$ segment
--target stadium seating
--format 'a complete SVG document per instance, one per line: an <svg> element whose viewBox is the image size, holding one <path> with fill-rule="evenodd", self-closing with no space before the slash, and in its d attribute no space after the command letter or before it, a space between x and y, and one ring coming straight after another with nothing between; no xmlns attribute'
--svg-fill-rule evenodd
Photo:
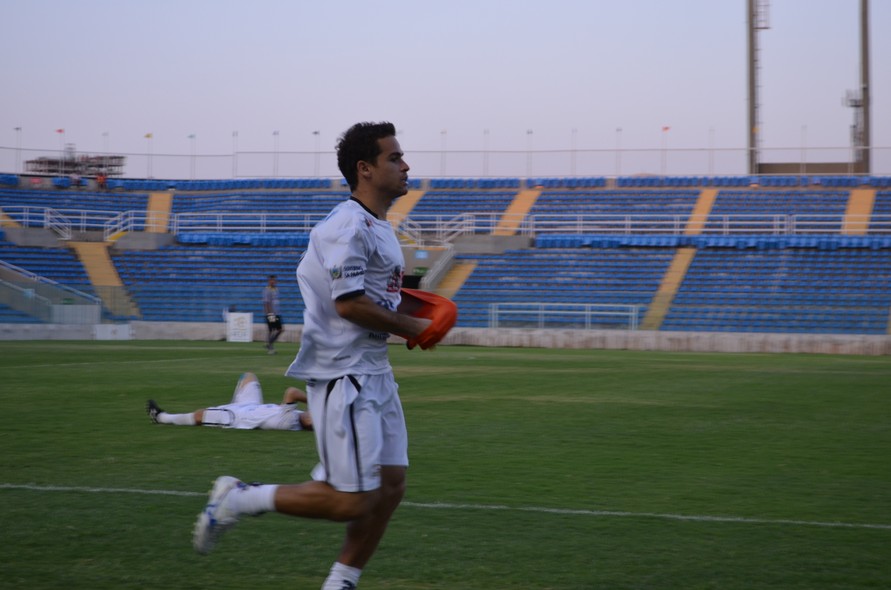
<svg viewBox="0 0 891 590"><path fill-rule="evenodd" d="M490 303L606 304L638 305L643 315L672 259L671 250L559 249L511 250L499 255L461 255L458 260L477 260L477 267L454 299L460 309L458 326L484 327L489 325ZM627 321L619 317L604 321L603 327L627 327ZM579 318L567 316L566 322L578 326Z"/></svg>
<svg viewBox="0 0 891 590"><path fill-rule="evenodd" d="M658 329L685 331L742 331L887 334L891 307L891 191L888 177L678 177L619 177L608 190L605 178L435 179L408 215L413 219L451 219L468 214L495 224L523 186L541 189L528 214L529 219L560 221L572 216L636 218L629 231L548 231L535 234L534 247L497 254L458 254L456 262L476 262L475 269L454 296L460 310L458 326L488 327L493 304L540 304L550 306L549 326L628 328L626 317L600 317L587 325L575 311L581 304L636 306L641 319L650 311L680 247L693 250L689 267L679 281ZM327 179L242 179L234 180L159 181L121 180L117 191L0 189L3 207L47 207L111 212L146 211L149 191L176 188L171 213L184 218L220 215L236 221L229 231L181 223L175 245L153 251L111 251L115 267L146 321L222 321L223 309L253 312L258 322L263 311L260 296L267 274L279 275L285 323L300 323L303 309L293 271L308 242L308 232L270 225L262 231L239 227L239 216L256 219L257 214L305 215L313 224L350 193L344 188L332 189ZM876 187L871 230L865 235L843 235L838 227L825 226L814 233L781 231L718 232L726 217L840 218L845 214L852 187ZM69 248L21 247L0 240L0 259L88 293L94 293L83 267ZM669 230L649 219L672 217L680 220L681 229L695 208L703 186L718 189L709 217L701 235ZM529 316L507 310L499 314L499 325L530 326ZM0 309L0 323L26 321L10 310ZM475 232L490 233L486 222L476 222Z"/></svg>
<svg viewBox="0 0 891 590"><path fill-rule="evenodd" d="M296 283L294 272L303 250L294 248L228 244L223 246L171 246L155 251L131 251L114 253L113 260L122 280L141 311L143 319L149 321L190 321L213 322L222 321L223 310L236 310L240 312L253 312L257 322L262 317L263 311L261 294L268 275L276 273L282 296L282 315L286 323L302 323L303 304Z"/></svg>
<svg viewBox="0 0 891 590"><path fill-rule="evenodd" d="M748 191L719 190L711 214L715 216L733 214L781 214L785 215L796 214L840 215L844 213L849 195L848 191L830 191L770 190Z"/></svg>
<svg viewBox="0 0 891 590"><path fill-rule="evenodd" d="M545 189L530 211L530 215L573 215L578 214L629 215L670 215L674 214L688 216L691 212L698 196L698 191L688 190L637 191L631 190L589 190L563 191Z"/></svg>
<svg viewBox="0 0 891 590"><path fill-rule="evenodd" d="M350 194L346 191L326 192L305 191L301 192L257 192L227 192L178 195L173 201L172 213L176 214L185 213L252 213L304 214L319 216L325 216L335 204L345 199Z"/></svg>
<svg viewBox="0 0 891 590"><path fill-rule="evenodd" d="M706 248L698 251L662 326L663 330L754 332L782 332L883 334L887 332L891 297L891 249L873 250L852 249L822 250L787 249L738 251Z"/></svg>
<svg viewBox="0 0 891 590"><path fill-rule="evenodd" d="M499 190L487 191L464 191L432 190L427 192L411 213L411 217L437 216L454 217L463 213L503 213L516 195L516 191Z"/></svg>
<svg viewBox="0 0 891 590"><path fill-rule="evenodd" d="M35 323L36 320L31 316L22 312L18 311L0 303L0 324L24 324Z"/></svg>
<svg viewBox="0 0 891 590"><path fill-rule="evenodd" d="M561 178L545 177L540 178L533 178L527 179L526 183L527 187L539 187L547 189L602 188L606 186L606 178L602 177Z"/></svg>
<svg viewBox="0 0 891 590"><path fill-rule="evenodd" d="M19 179L18 175L12 174L0 174L0 185L4 186L15 187L19 185Z"/></svg>
<svg viewBox="0 0 891 590"><path fill-rule="evenodd" d="M128 211L145 211L148 201L148 195L144 193L120 193L77 191L52 191L0 189L0 201L4 207L33 207L52 208L58 210L78 210L101 211L120 213Z"/></svg>
<svg viewBox="0 0 891 590"><path fill-rule="evenodd" d="M85 269L72 250L65 248L49 248L20 246L4 241L0 241L0 259L8 263L88 294L95 294Z"/></svg>

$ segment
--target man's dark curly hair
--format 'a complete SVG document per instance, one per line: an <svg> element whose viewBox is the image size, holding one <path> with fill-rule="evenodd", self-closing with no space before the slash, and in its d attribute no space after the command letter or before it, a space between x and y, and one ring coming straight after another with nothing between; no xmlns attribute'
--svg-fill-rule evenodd
<svg viewBox="0 0 891 590"><path fill-rule="evenodd" d="M355 190L358 184L358 175L357 166L358 162L363 161L373 164L381 151L377 140L396 135L395 125L388 122L362 122L354 125L341 135L336 146L338 167L346 180L351 190Z"/></svg>

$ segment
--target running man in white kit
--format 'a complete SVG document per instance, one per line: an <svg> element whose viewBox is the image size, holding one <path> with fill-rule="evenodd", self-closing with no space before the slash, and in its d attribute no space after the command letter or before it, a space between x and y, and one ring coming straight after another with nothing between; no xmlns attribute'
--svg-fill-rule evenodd
<svg viewBox="0 0 891 590"><path fill-rule="evenodd" d="M153 423L186 426L205 426L238 429L283 430L297 431L302 430L312 430L311 416L308 412L300 410L296 404L307 402L306 393L295 387L289 387L285 390L281 404L264 403L262 389L256 375L252 373L244 373L238 381L230 403L223 405L203 408L187 413L169 413L160 408L154 400L148 400L146 407L147 414Z"/></svg>
<svg viewBox="0 0 891 590"><path fill-rule="evenodd" d="M337 146L338 166L351 188L351 198L337 205L311 232L309 245L296 271L306 310L300 352L285 374L305 381L320 462L312 474L313 480L296 485L248 485L231 476L218 477L194 529L193 545L201 553L208 553L221 534L236 524L241 515L255 515L272 511L302 517L327 519L346 523L346 537L322 590L348 590L356 588L361 571L374 553L392 515L404 495L408 460L405 421L387 353L387 339L390 332L423 342L432 321L398 312L404 260L396 234L385 218L392 201L408 192L408 168L391 123L358 123L342 134Z"/></svg>

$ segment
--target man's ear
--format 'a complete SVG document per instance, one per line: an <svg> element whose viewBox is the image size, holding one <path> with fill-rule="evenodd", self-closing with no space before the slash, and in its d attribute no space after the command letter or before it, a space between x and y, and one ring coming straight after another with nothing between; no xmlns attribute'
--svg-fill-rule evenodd
<svg viewBox="0 0 891 590"><path fill-rule="evenodd" d="M370 179L371 175L371 167L369 163L365 161L360 160L357 164L357 171L359 176L365 178L366 180Z"/></svg>

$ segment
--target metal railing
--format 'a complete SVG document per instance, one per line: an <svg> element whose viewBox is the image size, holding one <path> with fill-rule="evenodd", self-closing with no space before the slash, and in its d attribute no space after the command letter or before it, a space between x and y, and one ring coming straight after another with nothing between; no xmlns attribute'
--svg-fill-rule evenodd
<svg viewBox="0 0 891 590"><path fill-rule="evenodd" d="M297 214L259 213L181 213L172 217L171 228L172 233L191 232L254 232L258 233L277 232L297 232L308 233L312 227L324 218L326 214Z"/></svg>
<svg viewBox="0 0 891 590"><path fill-rule="evenodd" d="M437 261L433 264L420 280L420 287L426 290L430 290L436 287L451 267L455 256L454 246L448 243L444 245L444 251Z"/></svg>
<svg viewBox="0 0 891 590"><path fill-rule="evenodd" d="M56 303L97 304L101 304L101 300L97 297L83 292L4 261L0 259L0 278L9 282L33 289L38 293Z"/></svg>
<svg viewBox="0 0 891 590"><path fill-rule="evenodd" d="M629 330L639 329L641 306L624 304L555 304L536 302L506 302L489 304L489 328L510 327L532 327L537 328L554 327L596 329L606 326L613 328L619 323Z"/></svg>
<svg viewBox="0 0 891 590"><path fill-rule="evenodd" d="M109 221L124 214L119 211L107 210L94 210L70 208L57 208L37 206L4 206L3 210L9 218L15 221L24 227L37 227L51 229L65 239L70 239L72 232L102 231Z"/></svg>
<svg viewBox="0 0 891 590"><path fill-rule="evenodd" d="M5 306L30 316L42 322L51 322L53 303L45 297L36 293L33 289L26 288L0 278L0 300Z"/></svg>
<svg viewBox="0 0 891 590"><path fill-rule="evenodd" d="M704 144L690 148L663 146L619 146L619 137L592 138L588 146L573 147L568 136L565 142L557 142L549 148L529 146L524 149L425 149L416 136L406 157L411 166L413 176L426 178L473 177L492 178L505 177L663 175L743 175L749 173L750 150L742 146L718 148ZM252 178L341 178L333 151L320 149L251 151L232 149L222 153L159 153L149 150L113 154L96 150L90 155L101 157L126 156L125 178L201 179ZM825 162L848 163L837 168L834 174L856 174L855 155L852 146L802 146L759 147L761 162L799 162L796 173L810 175ZM25 148L0 144L0 171L22 173L22 163L42 157L61 157L58 147ZM870 147L872 175L891 175L891 146L875 145ZM515 146L517 142L529 138L521 132L518 136L501 138L505 145ZM485 136L479 135L478 139L482 144ZM438 142L441 138L429 138Z"/></svg>
<svg viewBox="0 0 891 590"><path fill-rule="evenodd" d="M30 228L35 227L49 229L56 233L62 240L69 240L72 236L72 224L70 219L60 211L52 208L24 206L4 206L3 211L6 216L23 227Z"/></svg>
<svg viewBox="0 0 891 590"><path fill-rule="evenodd" d="M102 303L100 299L21 268L0 260L0 302L14 309L27 314L43 322L72 324L97 323L101 320Z"/></svg>
<svg viewBox="0 0 891 590"><path fill-rule="evenodd" d="M397 231L416 243L450 243L460 236L476 234L490 234L507 221L515 221L518 234L530 236L550 234L680 235L690 233L705 235L790 235L862 233L869 235L891 235L891 215L793 214L727 214L706 216L669 214L549 214L529 215L512 220L503 215L486 212L454 215L419 215L402 218L397 225ZM32 207L4 207L3 211L13 220L26 227L39 227L51 229L63 239L71 239L72 231L101 229L107 239L120 232L137 231L169 231L175 234L194 232L229 232L262 233L284 232L307 233L323 218L325 214L265 213L184 213L172 215L169 222L165 222L163 216L143 211L112 212Z"/></svg>

